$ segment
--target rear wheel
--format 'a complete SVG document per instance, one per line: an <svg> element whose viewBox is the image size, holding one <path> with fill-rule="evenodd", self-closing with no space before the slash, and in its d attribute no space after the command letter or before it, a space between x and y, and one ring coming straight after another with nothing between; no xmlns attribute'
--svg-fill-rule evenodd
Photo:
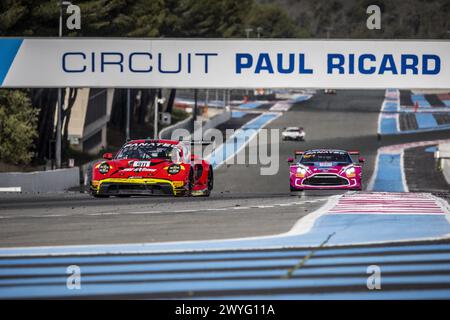
<svg viewBox="0 0 450 320"><path fill-rule="evenodd" d="M214 186L214 176L212 167L209 168L208 176L207 189L204 196L209 197Z"/></svg>

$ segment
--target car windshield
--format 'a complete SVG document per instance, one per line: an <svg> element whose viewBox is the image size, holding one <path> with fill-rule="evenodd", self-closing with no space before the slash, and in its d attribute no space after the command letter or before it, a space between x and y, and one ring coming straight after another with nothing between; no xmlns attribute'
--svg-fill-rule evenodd
<svg viewBox="0 0 450 320"><path fill-rule="evenodd" d="M172 158L173 145L154 143L129 143L122 147L115 159L131 159L148 160L157 158L168 159Z"/></svg>
<svg viewBox="0 0 450 320"><path fill-rule="evenodd" d="M301 164L312 165L317 162L336 162L343 165L352 163L352 160L348 153L344 152L315 152L313 153L306 153L301 157L300 162Z"/></svg>
<svg viewBox="0 0 450 320"><path fill-rule="evenodd" d="M298 128L291 128L286 130L289 132L298 132L301 130Z"/></svg>

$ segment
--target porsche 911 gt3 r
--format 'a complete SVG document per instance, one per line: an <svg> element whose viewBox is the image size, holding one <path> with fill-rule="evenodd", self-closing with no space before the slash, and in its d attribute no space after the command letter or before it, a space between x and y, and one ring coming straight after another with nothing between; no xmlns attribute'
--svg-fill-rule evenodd
<svg viewBox="0 0 450 320"><path fill-rule="evenodd" d="M310 189L333 189L362 190L362 163L366 160L359 157L358 164L354 163L351 155L359 155L359 151L349 151L330 149L317 149L306 151L295 151L295 158L289 158L288 161L290 164L290 191L300 191Z"/></svg>
<svg viewBox="0 0 450 320"><path fill-rule="evenodd" d="M92 169L92 177L90 186L91 194L95 197L146 195L161 194L179 196L209 196L213 188L213 170L211 165L206 161L196 156L191 154L191 142L164 140L134 140L126 143L115 155L108 153L103 156L105 160L95 164Z"/></svg>

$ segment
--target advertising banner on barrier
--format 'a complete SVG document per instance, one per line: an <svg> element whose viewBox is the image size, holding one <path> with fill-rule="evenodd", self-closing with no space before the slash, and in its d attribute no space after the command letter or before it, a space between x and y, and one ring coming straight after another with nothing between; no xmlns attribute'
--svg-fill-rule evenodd
<svg viewBox="0 0 450 320"><path fill-rule="evenodd" d="M123 87L194 88L364 88L430 88L443 89L450 88L450 41L406 40L243 40L155 39L101 39L87 38L80 39L30 38L0 38L0 87Z"/></svg>

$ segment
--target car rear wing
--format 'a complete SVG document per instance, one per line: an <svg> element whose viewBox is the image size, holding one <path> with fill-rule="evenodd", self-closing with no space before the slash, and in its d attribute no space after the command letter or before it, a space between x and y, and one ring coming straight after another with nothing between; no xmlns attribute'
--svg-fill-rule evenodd
<svg viewBox="0 0 450 320"><path fill-rule="evenodd" d="M350 155L360 155L360 151L358 150L347 150L346 152ZM295 155L302 155L307 151L296 150L295 153Z"/></svg>

